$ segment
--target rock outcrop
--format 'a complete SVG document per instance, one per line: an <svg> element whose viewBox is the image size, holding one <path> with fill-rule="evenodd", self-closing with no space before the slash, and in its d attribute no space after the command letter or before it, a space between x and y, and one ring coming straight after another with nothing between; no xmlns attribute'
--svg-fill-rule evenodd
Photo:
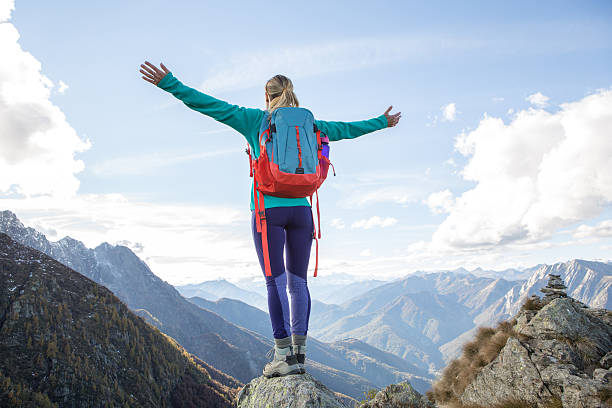
<svg viewBox="0 0 612 408"><path fill-rule="evenodd" d="M289 375L281 377L268 378L261 376L254 379L244 386L237 395L237 408L266 408L271 407L294 408L352 408L357 401L342 394L333 392L307 372L303 374Z"/></svg>
<svg viewBox="0 0 612 408"><path fill-rule="evenodd" d="M364 401L357 405L358 408L432 408L436 406L426 398L415 390L408 381L404 381L397 384L392 384L375 394L374 398L368 401Z"/></svg>
<svg viewBox="0 0 612 408"><path fill-rule="evenodd" d="M461 403L485 406L519 401L529 406L545 407L554 402L561 403L565 407L606 407L612 405L612 372L610 365L612 358L612 312L605 309L591 309L582 303L567 297L560 296L540 303L541 310L524 309L516 316L515 335L510 337L497 357L480 371L476 377L465 389L461 397Z"/></svg>

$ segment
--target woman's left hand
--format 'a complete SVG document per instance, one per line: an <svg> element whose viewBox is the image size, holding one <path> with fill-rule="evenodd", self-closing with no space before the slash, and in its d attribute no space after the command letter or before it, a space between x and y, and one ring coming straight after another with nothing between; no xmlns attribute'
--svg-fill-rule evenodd
<svg viewBox="0 0 612 408"><path fill-rule="evenodd" d="M396 125L401 117L401 112L396 113L391 115L389 115L389 113L392 108L392 106L390 106L384 113L388 123L388 127L392 127Z"/></svg>
<svg viewBox="0 0 612 408"><path fill-rule="evenodd" d="M141 64L141 68L143 68L139 71L143 74L142 78L147 81L155 85L159 85L158 84L164 76L170 72L164 65L163 63L160 63L161 69L158 68L154 65L147 61L145 61L145 64Z"/></svg>

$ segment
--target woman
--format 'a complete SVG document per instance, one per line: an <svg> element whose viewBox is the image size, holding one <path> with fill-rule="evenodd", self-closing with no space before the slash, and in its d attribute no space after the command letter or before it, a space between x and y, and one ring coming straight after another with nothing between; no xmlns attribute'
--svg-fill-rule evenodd
<svg viewBox="0 0 612 408"><path fill-rule="evenodd" d="M267 377L304 373L304 365L307 332L311 301L307 285L307 271L313 237L313 219L310 204L306 198L284 198L265 195L265 211L268 227L268 243L272 276L266 276L262 251L261 232L257 232L255 221L253 193L251 190L252 233L260 264L266 280L269 312L273 329L275 345L268 355L274 351L274 359L264 367L263 374ZM256 157L259 157L259 127L266 113L262 110L235 106L183 85L162 63L159 68L147 61L141 66L142 78L171 93L189 107L233 128L245 137ZM353 122L337 122L315 121L319 130L328 136L330 142L345 139L352 139L383 128L395 126L401 117L401 112L390 115L391 106L381 115L375 119ZM266 111L271 113L279 107L298 107L299 103L290 80L282 75L276 75L265 84ZM291 309L286 292L287 284L291 297ZM286 250L286 267L282 251Z"/></svg>

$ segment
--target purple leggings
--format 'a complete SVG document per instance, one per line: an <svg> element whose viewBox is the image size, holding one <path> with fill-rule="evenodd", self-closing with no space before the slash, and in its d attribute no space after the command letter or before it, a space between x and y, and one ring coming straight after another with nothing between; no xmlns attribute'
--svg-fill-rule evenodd
<svg viewBox="0 0 612 408"><path fill-rule="evenodd" d="M307 334L311 305L311 300L307 284L307 272L313 236L313 223L311 207L307 206L295 206L291 207L279 207L267 208L265 212L267 222L270 263L272 276L265 276L261 236L256 230L255 213L252 211L252 227L253 237L260 264L266 280L268 299L268 305L274 337L278 339L288 337L292 334L303 335ZM291 298L291 310L289 304L286 289L288 285ZM286 255L286 268L283 256L283 249Z"/></svg>

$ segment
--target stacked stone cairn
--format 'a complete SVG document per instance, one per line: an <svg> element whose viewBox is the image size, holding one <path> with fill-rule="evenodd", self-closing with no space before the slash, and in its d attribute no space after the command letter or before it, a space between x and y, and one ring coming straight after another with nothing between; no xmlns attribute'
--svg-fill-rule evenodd
<svg viewBox="0 0 612 408"><path fill-rule="evenodd" d="M539 290L545 294L543 300L544 304L547 304L553 300L559 298L563 298L567 297L566 288L563 281L559 275L553 274L549 274L549 280L547 286Z"/></svg>

